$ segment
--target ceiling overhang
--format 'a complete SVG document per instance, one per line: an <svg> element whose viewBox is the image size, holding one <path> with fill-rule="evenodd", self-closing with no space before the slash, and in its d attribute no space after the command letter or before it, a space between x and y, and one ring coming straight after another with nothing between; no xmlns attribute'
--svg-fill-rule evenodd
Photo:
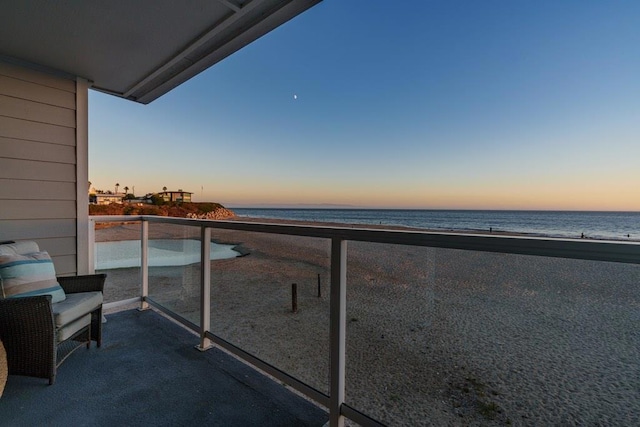
<svg viewBox="0 0 640 427"><path fill-rule="evenodd" d="M41 0L12 1L4 4L0 16L0 61L10 62L71 78L80 77L90 81L94 89L137 102L147 104L321 1L316 0L192 0L185 2L170 0L111 0L107 1Z"/></svg>

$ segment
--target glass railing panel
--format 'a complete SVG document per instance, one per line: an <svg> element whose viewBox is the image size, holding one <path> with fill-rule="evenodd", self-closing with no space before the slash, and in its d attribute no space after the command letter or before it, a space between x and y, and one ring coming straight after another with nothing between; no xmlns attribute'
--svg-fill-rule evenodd
<svg viewBox="0 0 640 427"><path fill-rule="evenodd" d="M216 243L232 245L240 256L233 258L212 261L211 330L214 334L322 392L328 393L329 361L329 257L330 243L327 239L213 229L212 238ZM297 289L297 312L292 312L292 286L295 282ZM320 297L318 297L318 279L320 283Z"/></svg>
<svg viewBox="0 0 640 427"><path fill-rule="evenodd" d="M96 273L107 273L104 291L104 297L105 303L115 302L140 297L140 242L141 224L138 220L129 222L107 222L95 224L94 261L94 266Z"/></svg>
<svg viewBox="0 0 640 427"><path fill-rule="evenodd" d="M201 256L200 227L152 222L149 225L148 256L149 274L149 298L169 310L198 325L200 321L200 282Z"/></svg>
<svg viewBox="0 0 640 427"><path fill-rule="evenodd" d="M346 403L389 425L483 425L491 423L521 425L627 425L636 423L640 410L638 365L640 342L637 326L640 321L640 266L627 264L366 243L349 242L347 320Z"/></svg>

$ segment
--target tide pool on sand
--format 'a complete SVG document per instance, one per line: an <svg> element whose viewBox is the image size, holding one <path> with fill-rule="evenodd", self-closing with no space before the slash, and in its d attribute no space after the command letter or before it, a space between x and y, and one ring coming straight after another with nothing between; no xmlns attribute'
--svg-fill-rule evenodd
<svg viewBox="0 0 640 427"><path fill-rule="evenodd" d="M191 239L161 239L157 240L149 240L149 266L153 267L160 266L177 266L193 264L200 262L200 241ZM95 270L101 270L123 268L140 267L141 245L140 240L123 240L125 241L101 242L95 243ZM234 246L218 244L211 242L211 260L227 259L236 257L241 254L234 250Z"/></svg>

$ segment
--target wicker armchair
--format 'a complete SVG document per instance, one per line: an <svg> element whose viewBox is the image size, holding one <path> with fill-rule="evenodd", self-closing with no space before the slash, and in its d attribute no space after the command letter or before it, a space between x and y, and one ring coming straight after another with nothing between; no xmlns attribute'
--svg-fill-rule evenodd
<svg viewBox="0 0 640 427"><path fill-rule="evenodd" d="M71 352L84 345L89 348L91 340L96 341L98 348L102 344L102 297L100 293L100 302L98 307L91 306L90 313L76 312L67 316L78 316L62 325L56 325L56 306L63 303L52 304L52 296L45 295L5 299L0 299L0 339L6 348L9 375L23 375L49 379L49 384L54 384L57 368ZM88 293L102 292L106 277L105 273L94 275L57 278L68 298L67 306ZM78 325L65 334L64 329L74 323Z"/></svg>

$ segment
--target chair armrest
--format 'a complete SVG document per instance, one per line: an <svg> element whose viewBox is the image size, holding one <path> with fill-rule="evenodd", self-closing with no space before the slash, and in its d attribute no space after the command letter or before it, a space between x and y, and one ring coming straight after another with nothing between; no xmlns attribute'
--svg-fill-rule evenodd
<svg viewBox="0 0 640 427"><path fill-rule="evenodd" d="M52 297L49 295L41 295L39 296L13 298L0 300L0 339L4 342L8 342L22 341L39 340L43 337L50 337L53 333L55 326L52 308Z"/></svg>
<svg viewBox="0 0 640 427"><path fill-rule="evenodd" d="M73 276L67 276L57 277L58 282L67 294L83 292L99 291L102 292L104 288L104 283L106 279L106 274L93 274L95 275Z"/></svg>

